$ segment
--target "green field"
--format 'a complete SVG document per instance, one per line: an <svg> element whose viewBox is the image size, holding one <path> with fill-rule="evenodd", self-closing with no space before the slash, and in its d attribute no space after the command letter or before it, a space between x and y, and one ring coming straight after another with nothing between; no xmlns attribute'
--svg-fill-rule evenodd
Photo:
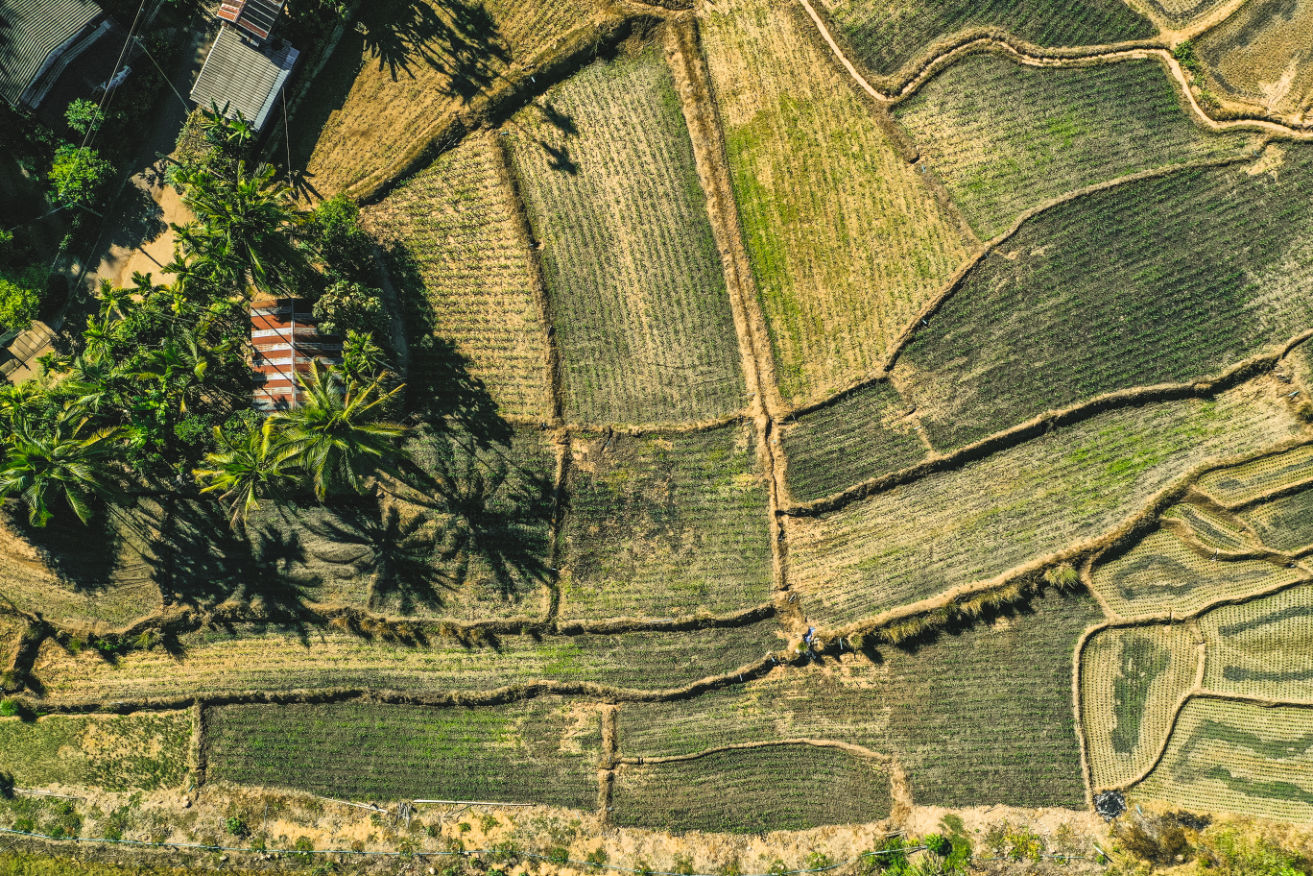
<svg viewBox="0 0 1313 876"><path fill-rule="evenodd" d="M585 809L594 807L598 794L597 771L601 741L598 709L547 699L494 707L445 709L365 703L224 706L207 710L206 762L208 779L248 785L282 787L353 799L460 799L536 803Z"/></svg>
<svg viewBox="0 0 1313 876"><path fill-rule="evenodd" d="M1146 780L1132 789L1132 796L1198 811L1224 812L1305 823L1313 816L1313 710L1292 706L1272 708L1211 698L1199 698L1187 702L1162 762Z"/></svg>
<svg viewBox="0 0 1313 876"><path fill-rule="evenodd" d="M1257 450L1288 435L1297 425L1279 401L1256 400L1237 390L1209 402L1188 401L1112 411L974 461L870 496L818 517L786 517L791 584L812 620L824 625L849 623L973 582L988 579L1082 540L1097 538L1137 512L1152 495L1212 457Z"/></svg>
<svg viewBox="0 0 1313 876"><path fill-rule="evenodd" d="M878 368L895 338L966 257L969 247L955 223L895 147L846 78L798 20L794 0L734 0L708 10L703 19L703 43L724 127L728 162L746 244L770 336L780 393L795 402L815 401Z"/></svg>
<svg viewBox="0 0 1313 876"><path fill-rule="evenodd" d="M903 417L909 409L887 382L870 384L843 396L835 402L786 421L779 432L787 461L787 483L791 497L798 502L817 499L840 491L863 481L913 465L926 457L927 448L917 434L914 424Z"/></svg>
<svg viewBox="0 0 1313 876"><path fill-rule="evenodd" d="M1185 626L1160 624L1141 627L1104 629L1091 636L1080 655L1080 691L1081 717L1093 787L1097 789L1122 786L1141 776L1149 768L1167 739L1179 700L1193 687L1199 659L1191 631Z"/></svg>
<svg viewBox="0 0 1313 876"><path fill-rule="evenodd" d="M667 617L698 612L725 613L767 602L771 590L772 572L766 481L760 465L757 435L751 425L741 424L704 432L634 437L610 435L581 436L572 442L567 492L569 499L562 542L561 613L562 618Z"/></svg>
<svg viewBox="0 0 1313 876"><path fill-rule="evenodd" d="M888 816L891 804L888 773L868 757L835 748L798 744L709 753L692 760L619 767L613 791L614 822L618 825L676 831L694 830L739 833L805 829L827 824L871 822ZM809 793L783 777L804 777Z"/></svg>
<svg viewBox="0 0 1313 876"><path fill-rule="evenodd" d="M829 9L840 35L864 65L878 75L890 75L927 53L931 46L963 32L1003 32L1043 47L1082 46L1148 38L1156 33L1149 21L1115 0L1059 0L1050 3L1039 0L933 0L929 2L864 0L841 0Z"/></svg>
<svg viewBox="0 0 1313 876"><path fill-rule="evenodd" d="M1074 69L1046 69L1024 66L1000 55L978 53L946 68L894 110L897 118L921 149L925 165L940 176L982 240L1004 232L1024 210L1080 188L1131 174L1193 161L1230 158L1254 152L1259 138L1248 132L1212 133L1195 122L1159 61L1139 60Z"/></svg>
<svg viewBox="0 0 1313 876"><path fill-rule="evenodd" d="M669 69L655 48L591 64L516 116L504 131L541 257L553 310L555 337L560 349L565 418L589 425L702 421L730 414L745 405L746 391L722 265L712 238L689 136Z"/></svg>
<svg viewBox="0 0 1313 876"><path fill-rule="evenodd" d="M1065 203L1036 217L965 276L949 300L910 341L894 375L897 388L926 413L923 419L932 441L940 448L956 447L1054 409L1080 403L1100 394L1137 386L1191 381L1211 374L1313 325L1313 312L1303 291L1313 276L1313 149L1290 149L1278 173L1249 175L1242 169L1188 169L1102 191Z"/></svg>
<svg viewBox="0 0 1313 876"><path fill-rule="evenodd" d="M468 361L469 374L482 381L504 416L543 421L549 420L552 409L547 332L543 310L535 295L536 271L508 181L498 167L504 162L494 138L480 136L465 140L364 212L364 223L389 247L391 276L403 295L428 304L432 334Z"/></svg>
<svg viewBox="0 0 1313 876"><path fill-rule="evenodd" d="M687 754L734 743L806 737L858 744L895 759L908 773L914 800L919 805L972 806L1006 802L1023 806L1081 806L1083 793L1071 702L1073 648L1084 629L1102 617L1088 596L1049 593L1015 612L987 619L965 629L951 629L908 650L881 647L876 660L849 652L840 659L797 669L778 669L760 681L708 693L688 702L622 705L619 712L620 752L625 757Z"/></svg>
<svg viewBox="0 0 1313 876"><path fill-rule="evenodd" d="M0 718L0 773L8 774L19 787L35 787L53 784L103 788L110 791L172 789L180 788L189 774L194 712L187 711L135 715L45 716L29 722L18 718Z"/></svg>
<svg viewBox="0 0 1313 876"><path fill-rule="evenodd" d="M411 646L336 631L268 625L234 625L231 629L207 631L181 636L172 654L161 648L132 652L111 663L87 650L72 655L52 641L43 645L33 670L48 699L57 702L110 702L225 694L257 698L271 692L359 689L437 695L455 691L486 691L540 680L574 684L588 683L653 690L681 687L708 676L724 675L759 660L782 644L770 623L717 630L712 648L704 631L537 637L530 635L497 636L484 645L467 647L443 638Z"/></svg>

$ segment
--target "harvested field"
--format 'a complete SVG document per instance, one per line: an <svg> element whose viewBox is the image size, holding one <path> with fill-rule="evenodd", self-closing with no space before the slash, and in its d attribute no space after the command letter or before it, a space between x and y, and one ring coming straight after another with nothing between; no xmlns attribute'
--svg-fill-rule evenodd
<svg viewBox="0 0 1313 876"><path fill-rule="evenodd" d="M1279 551L1294 553L1304 553L1313 543L1313 487L1292 495L1281 497L1255 506L1241 514L1242 518L1254 528L1265 545Z"/></svg>
<svg viewBox="0 0 1313 876"><path fill-rule="evenodd" d="M1145 5L1169 26L1183 28L1211 12L1222 4L1225 0L1145 0Z"/></svg>
<svg viewBox="0 0 1313 876"><path fill-rule="evenodd" d="M1203 810L1303 822L1313 818L1313 710L1295 707L1269 707L1202 697L1187 702L1163 760L1147 778L1132 790L1132 803L1137 797L1197 811Z"/></svg>
<svg viewBox="0 0 1313 876"><path fill-rule="evenodd" d="M1204 684L1209 690L1271 700L1313 701L1313 586L1298 586L1268 597L1236 605L1224 606L1210 612L1199 621L1208 647L1208 658Z"/></svg>
<svg viewBox="0 0 1313 876"><path fill-rule="evenodd" d="M1308 0L1253 0L1199 39L1197 51L1204 64L1203 82L1220 97L1289 117L1298 122L1313 113L1313 3Z"/></svg>
<svg viewBox="0 0 1313 876"><path fill-rule="evenodd" d="M882 646L876 659L849 651L836 660L778 669L762 679L707 693L685 702L620 705L619 713L620 749L624 757L689 754L709 748L752 741L798 738L825 739L858 744L891 757L906 770L916 805L981 806L995 804L1081 807L1084 797L1071 703L1073 649L1084 630L1102 616L1089 596L1049 592L1019 610L919 640L906 650Z"/></svg>
<svg viewBox="0 0 1313 876"><path fill-rule="evenodd" d="M1137 512L1152 495L1212 457L1253 451L1288 436L1297 425L1279 400L1267 400L1244 388L1220 395L1215 401L1184 401L1108 412L968 463L877 494L821 516L784 518L790 546L790 580L812 621L828 626L849 623L976 581L988 579L1076 543L1097 538Z"/></svg>
<svg viewBox="0 0 1313 876"><path fill-rule="evenodd" d="M618 767L613 792L613 819L618 826L646 827L679 832L693 830L727 833L757 833L775 830L796 830L837 823L865 823L888 817L891 806L889 774L873 759L837 748L795 744L709 753L693 760ZM796 784L803 781L811 790L802 792Z"/></svg>
<svg viewBox="0 0 1313 876"><path fill-rule="evenodd" d="M315 192L325 197L352 187L357 191L370 191L391 178L464 115L482 110L489 96L500 97L521 88L530 75L560 55L575 53L594 42L601 25L616 19L616 13L604 2L589 0L566 5L536 0L418 0L374 0L362 7L353 28L349 26L294 117L293 163L305 167Z"/></svg>
<svg viewBox="0 0 1313 876"><path fill-rule="evenodd" d="M1193 687L1200 656L1191 630L1182 624L1160 624L1140 627L1103 629L1091 636L1080 655L1080 693L1081 715L1093 790L1121 787L1141 776L1151 765L1167 739L1179 700Z"/></svg>
<svg viewBox="0 0 1313 876"><path fill-rule="evenodd" d="M959 446L1049 410L1063 408L1111 391L1156 384L1186 382L1214 374L1313 325L1313 311L1304 292L1313 273L1313 150L1290 146L1278 172L1248 175L1243 168L1187 169L1093 193L1041 213L973 268L938 312L912 338L895 369L894 385L921 410L931 440L942 449Z"/></svg>
<svg viewBox="0 0 1313 876"><path fill-rule="evenodd" d="M535 294L536 272L513 193L499 166L504 161L491 134L476 134L436 159L433 163L363 212L362 223L388 245L390 276L406 297L428 303L432 332L468 362L469 375L482 382L504 416L546 422L552 414L550 365L545 315Z"/></svg>
<svg viewBox="0 0 1313 876"><path fill-rule="evenodd" d="M449 691L484 691L541 680L574 684L591 683L648 689L676 688L707 676L724 674L758 660L781 644L771 623L753 626L716 630L715 647L710 649L706 632L648 632L534 638L528 635L489 636L483 644L467 646L444 638L412 645L365 638L331 629L297 629L272 625L234 625L231 629L206 631L180 636L175 655L162 649L130 652L112 664L89 652L72 655L51 640L42 645L33 671L51 702L139 701L160 698L224 695L260 697L273 693L347 688L438 696Z"/></svg>
<svg viewBox="0 0 1313 876"><path fill-rule="evenodd" d="M600 718L596 706L571 705L553 698L500 706L473 708L437 708L369 703L222 706L206 711L206 779L246 785L284 787L351 799L465 799L533 803L589 809L595 805L601 741Z"/></svg>
<svg viewBox="0 0 1313 876"><path fill-rule="evenodd" d="M838 492L857 483L902 469L921 461L927 455L927 449L908 414L910 409L888 383L881 382L865 386L828 405L785 422L779 431L787 462L787 482L790 495L795 501L813 500Z"/></svg>
<svg viewBox="0 0 1313 876"><path fill-rule="evenodd" d="M702 20L704 46L724 125L729 164L747 247L771 339L780 392L795 402L817 399L878 368L904 327L965 259L970 245L911 165L902 158L847 77L799 19L793 0L735 0L704 9Z"/></svg>
<svg viewBox="0 0 1313 876"><path fill-rule="evenodd" d="M1224 505L1237 505L1251 502L1273 493L1313 480L1313 444L1306 444L1278 453L1266 454L1243 464L1221 468L1203 475L1198 482L1197 487Z"/></svg>
<svg viewBox="0 0 1313 876"><path fill-rule="evenodd" d="M622 617L673 617L694 612L729 613L768 601L773 580L766 479L761 466L755 429L747 422L705 432L637 437L610 434L579 437L572 441L567 493L569 504L564 524L560 615L563 619Z"/></svg>
<svg viewBox="0 0 1313 876"><path fill-rule="evenodd" d="M1129 618L1165 614L1170 611L1179 616L1190 614L1216 601L1260 592L1309 577L1306 571L1259 559L1232 559L1205 556L1164 529L1150 533L1125 553L1099 559L1092 571L1093 587L1119 615Z"/></svg>
<svg viewBox="0 0 1313 876"><path fill-rule="evenodd" d="M1186 502L1169 507L1161 516L1161 520L1170 527L1174 524L1179 527L1179 531L1203 545L1221 551L1243 551L1254 547L1251 537L1241 526L1239 521L1214 508Z"/></svg>
<svg viewBox="0 0 1313 876"><path fill-rule="evenodd" d="M1154 60L1136 60L1098 66L1063 69L1028 67L999 54L969 55L945 69L894 110L896 117L922 149L923 162L942 179L982 240L1003 233L1023 211L1076 189L1140 172L1193 161L1236 157L1256 151L1258 136L1248 132L1213 133L1194 123L1162 64Z"/></svg>
<svg viewBox="0 0 1313 876"><path fill-rule="evenodd" d="M180 788L188 777L194 718L191 710L132 715L44 716L29 722L18 718L0 718L0 770L21 787L72 785L116 791Z"/></svg>
<svg viewBox="0 0 1313 876"><path fill-rule="evenodd" d="M504 131L541 257L551 301L561 359L563 401L567 420L587 424L690 422L720 418L746 405L746 389L722 266L714 243L688 133L670 71L656 47L591 64L513 118Z"/></svg>
<svg viewBox="0 0 1313 876"><path fill-rule="evenodd" d="M1151 23L1127 5L1113 0L983 0L929 0L838 0L830 5L830 14L841 36L864 66L879 76L890 76L908 64L933 51L931 47L965 32L1003 32L1042 47L1084 46L1148 38L1156 33Z"/></svg>

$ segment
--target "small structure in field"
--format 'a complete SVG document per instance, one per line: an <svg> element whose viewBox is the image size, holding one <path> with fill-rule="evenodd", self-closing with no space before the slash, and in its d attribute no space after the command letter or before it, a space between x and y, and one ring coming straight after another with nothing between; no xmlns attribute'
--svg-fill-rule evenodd
<svg viewBox="0 0 1313 876"><path fill-rule="evenodd" d="M269 40L283 3L267 0L224 0L218 15L224 22L191 91L191 99L203 107L216 106L230 119L240 114L258 131L263 128L299 57L299 51L284 40Z"/></svg>
<svg viewBox="0 0 1313 876"><path fill-rule="evenodd" d="M217 15L221 20L231 23L262 43L269 38L285 4L283 0L222 0Z"/></svg>
<svg viewBox="0 0 1313 876"><path fill-rule="evenodd" d="M256 374L255 408L268 412L295 408L300 404L302 392L296 375L309 372L313 361L326 365L341 364L341 344L319 334L309 303L300 299L260 299L251 304L251 340L254 351L252 366Z"/></svg>
<svg viewBox="0 0 1313 876"><path fill-rule="evenodd" d="M114 27L101 8L92 0L3 0L0 4L0 95L15 108L34 109L38 107L68 66Z"/></svg>

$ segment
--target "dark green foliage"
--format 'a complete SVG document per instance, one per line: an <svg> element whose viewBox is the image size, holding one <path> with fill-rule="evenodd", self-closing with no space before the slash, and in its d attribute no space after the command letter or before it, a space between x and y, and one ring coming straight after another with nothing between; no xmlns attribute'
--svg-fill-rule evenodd
<svg viewBox="0 0 1313 876"><path fill-rule="evenodd" d="M1117 0L1060 0L1054 3L1043 0L932 0L928 2L898 2L892 10L889 3L878 0L848 0L830 12L841 34L867 67L881 76L891 74L923 53L935 40L972 28L999 29L1040 46L1077 46L1107 43L1152 37L1156 30L1148 20Z"/></svg>
<svg viewBox="0 0 1313 876"><path fill-rule="evenodd" d="M61 204L78 207L90 206L97 200L113 169L109 163L101 158L96 149L65 144L56 150L49 176L55 197Z"/></svg>
<svg viewBox="0 0 1313 876"><path fill-rule="evenodd" d="M363 703L327 705L263 705L219 707L208 713L207 763L209 777L235 783L286 787L353 799L460 799L539 803L586 809L596 804L597 762L600 755L600 719L595 710L575 711L556 700L537 700L508 706L446 709Z"/></svg>
<svg viewBox="0 0 1313 876"><path fill-rule="evenodd" d="M1202 74L1204 69L1202 62L1199 58L1194 43L1190 40L1184 40L1172 50L1173 57L1180 63L1181 67L1193 76L1198 76Z"/></svg>
<svg viewBox="0 0 1313 876"><path fill-rule="evenodd" d="M389 319L378 289L347 281L337 281L328 287L314 304L313 313L321 333L342 337L353 331L381 337Z"/></svg>
<svg viewBox="0 0 1313 876"><path fill-rule="evenodd" d="M925 457L927 449L916 433L912 423L898 419L911 408L889 384L881 382L865 386L820 409L807 413L784 425L781 436L786 457L789 489L794 500L805 501L826 496L871 478L890 473L917 463Z"/></svg>
<svg viewBox="0 0 1313 876"><path fill-rule="evenodd" d="M72 101L68 106L65 112L65 118L70 128L80 135L86 135L88 130L94 127L99 127L104 118L97 102L80 98Z"/></svg>
<svg viewBox="0 0 1313 876"><path fill-rule="evenodd" d="M900 359L919 383L910 400L934 404L935 415L925 419L931 438L941 449L956 447L1029 418L1045 410L1064 407L1102 393L1142 385L1193 380L1212 373L1308 326L1313 315L1302 289L1313 277L1313 252L1308 231L1313 209L1313 150L1291 146L1278 174L1249 175L1236 169L1191 169L1102 191L1066 203L1040 215L966 275L947 302L914 337Z"/></svg>
<svg viewBox="0 0 1313 876"><path fill-rule="evenodd" d="M1135 751L1139 743L1141 721L1143 717L1149 690L1153 683L1169 666L1172 656L1168 650L1158 645L1148 636L1130 635L1123 640L1119 666L1113 684L1114 725L1111 736L1114 752L1128 754Z"/></svg>
<svg viewBox="0 0 1313 876"><path fill-rule="evenodd" d="M839 749L801 744L711 753L693 760L619 768L613 794L615 824L675 831L698 830L741 833L808 828L824 824L868 822L887 817L891 804L888 775L874 760Z"/></svg>

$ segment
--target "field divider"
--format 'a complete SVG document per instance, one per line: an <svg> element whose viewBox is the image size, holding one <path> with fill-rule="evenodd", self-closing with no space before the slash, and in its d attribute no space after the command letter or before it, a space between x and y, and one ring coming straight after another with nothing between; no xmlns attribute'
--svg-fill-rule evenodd
<svg viewBox="0 0 1313 876"><path fill-rule="evenodd" d="M726 614L696 613L681 617L657 619L631 618L614 618L594 620L575 619L556 623L555 630L557 635L568 636L598 634L610 634L634 632L675 632L731 628L751 625L775 616L776 608L773 603L768 602Z"/></svg>
<svg viewBox="0 0 1313 876"><path fill-rule="evenodd" d="M615 763L620 766L654 765L692 761L708 756L729 751L739 751L795 745L805 745L837 749L870 759L885 766L892 764L894 760L891 756L857 744L842 741L807 737L792 737L784 739L756 741L726 744L686 754L659 756L639 756L619 758Z"/></svg>
<svg viewBox="0 0 1313 876"><path fill-rule="evenodd" d="M631 437L645 437L665 435L688 435L713 431L749 421L752 417L752 410L745 409L712 419L681 423L660 423L632 424L604 423L563 423L560 428L569 435L584 434L609 433Z"/></svg>
<svg viewBox="0 0 1313 876"><path fill-rule="evenodd" d="M598 769L598 789L597 808L599 820L603 824L609 823L613 797L616 768L620 761L618 754L618 707L614 704L606 704L601 707L600 721L601 725L601 748Z"/></svg>
<svg viewBox="0 0 1313 876"><path fill-rule="evenodd" d="M1173 519L1164 519L1160 521L1161 527L1169 532L1186 547L1198 556L1206 559L1222 561L1262 560L1278 565L1290 565L1296 560L1292 555L1268 547L1260 543L1247 550L1227 550L1210 546L1199 540L1187 524L1182 521Z"/></svg>
<svg viewBox="0 0 1313 876"><path fill-rule="evenodd" d="M1292 346L1313 336L1311 329L1300 333L1277 349L1257 354L1231 366L1218 374L1191 382L1159 384L1112 391L1065 408L1047 411L1017 425L949 452L938 454L900 471L868 480L835 494L781 509L780 514L793 517L814 517L834 512L853 502L938 472L952 470L1045 434L1055 428L1082 421L1109 410L1152 403L1208 398L1220 392L1234 388L1272 370Z"/></svg>

